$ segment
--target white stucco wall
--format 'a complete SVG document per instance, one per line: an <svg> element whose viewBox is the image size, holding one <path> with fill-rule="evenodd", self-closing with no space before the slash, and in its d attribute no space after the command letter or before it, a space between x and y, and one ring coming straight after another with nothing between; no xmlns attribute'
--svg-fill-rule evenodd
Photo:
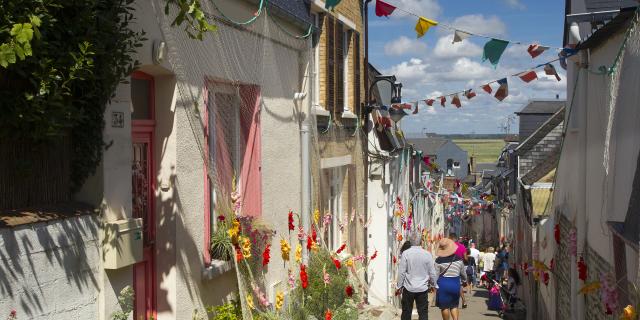
<svg viewBox="0 0 640 320"><path fill-rule="evenodd" d="M0 307L1 317L6 317L12 309L17 311L17 319L98 319L98 298L100 283L99 218L91 215L15 227L0 229Z"/></svg>

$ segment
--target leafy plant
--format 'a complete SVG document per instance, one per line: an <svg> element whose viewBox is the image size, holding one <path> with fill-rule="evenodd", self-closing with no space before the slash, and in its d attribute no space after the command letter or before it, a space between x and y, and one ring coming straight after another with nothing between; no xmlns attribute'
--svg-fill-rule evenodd
<svg viewBox="0 0 640 320"><path fill-rule="evenodd" d="M119 304L122 310L116 312L112 314L112 320L129 320L129 315L133 312L134 294L134 290L129 286L127 286L121 290L118 299Z"/></svg>
<svg viewBox="0 0 640 320"><path fill-rule="evenodd" d="M214 31L218 28L215 25L209 24L204 13L201 8L200 0L166 0L165 8L164 8L166 16L170 14L170 9L171 5L177 6L178 12L172 23L172 26L181 26L185 23L185 31L191 39L195 39L202 40L206 32Z"/></svg>
<svg viewBox="0 0 640 320"><path fill-rule="evenodd" d="M233 257L233 245L230 237L227 232L227 228L228 228L226 223L219 223L216 229L211 236L211 249L210 247L211 257L214 259L227 261L231 261Z"/></svg>
<svg viewBox="0 0 640 320"><path fill-rule="evenodd" d="M217 306L208 308L207 312L212 315L212 320L238 320L242 319L242 310L239 301L235 300L231 300L230 302Z"/></svg>

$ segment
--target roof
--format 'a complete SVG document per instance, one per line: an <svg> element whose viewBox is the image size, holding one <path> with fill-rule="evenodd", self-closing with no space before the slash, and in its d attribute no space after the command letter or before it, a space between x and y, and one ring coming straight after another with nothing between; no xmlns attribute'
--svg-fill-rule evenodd
<svg viewBox="0 0 640 320"><path fill-rule="evenodd" d="M423 155L435 155L442 146L446 144L449 140L439 137L429 137L427 138L416 138L408 139L408 142L415 145L415 149L423 151Z"/></svg>
<svg viewBox="0 0 640 320"><path fill-rule="evenodd" d="M477 163L474 168L475 172L481 173L484 171L488 173L492 173L497 175L499 172L497 165L497 163Z"/></svg>
<svg viewBox="0 0 640 320"><path fill-rule="evenodd" d="M636 0L585 0L585 4L587 12L591 12L604 11L636 6L638 4Z"/></svg>
<svg viewBox="0 0 640 320"><path fill-rule="evenodd" d="M608 40L613 35L619 32L628 28L633 16L635 13L635 8L631 8L631 10L627 9L622 9L621 13L594 32L581 43L577 47L577 49L585 49L590 48L597 47Z"/></svg>
<svg viewBox="0 0 640 320"><path fill-rule="evenodd" d="M523 109L516 113L517 115L528 114L543 114L552 115L565 106L566 102L565 100L533 100L528 103Z"/></svg>
<svg viewBox="0 0 640 320"><path fill-rule="evenodd" d="M564 121L564 114L565 110L563 105L558 111L544 123L543 122L542 126L535 131L521 143L517 146L516 151L518 155L521 155L528 151L532 148L546 136L555 128Z"/></svg>

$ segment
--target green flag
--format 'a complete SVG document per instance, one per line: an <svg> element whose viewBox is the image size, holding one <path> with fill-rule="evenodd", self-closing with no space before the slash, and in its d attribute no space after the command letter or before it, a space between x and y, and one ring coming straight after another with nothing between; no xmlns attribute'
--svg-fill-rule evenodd
<svg viewBox="0 0 640 320"><path fill-rule="evenodd" d="M502 40L495 39L491 39L490 41L485 44L484 49L482 61L489 60L495 68L499 61L501 56L510 42Z"/></svg>
<svg viewBox="0 0 640 320"><path fill-rule="evenodd" d="M343 0L327 0L325 4L325 9L334 11L332 10Z"/></svg>

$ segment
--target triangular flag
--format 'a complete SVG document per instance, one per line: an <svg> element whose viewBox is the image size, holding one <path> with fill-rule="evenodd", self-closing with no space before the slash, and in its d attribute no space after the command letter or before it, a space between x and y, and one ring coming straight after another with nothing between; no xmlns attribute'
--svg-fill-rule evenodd
<svg viewBox="0 0 640 320"><path fill-rule="evenodd" d="M476 96L476 93L471 89L467 89L469 90L466 90L464 94L467 99L469 100Z"/></svg>
<svg viewBox="0 0 640 320"><path fill-rule="evenodd" d="M411 113L413 114L417 114L419 111L419 101L416 101L414 105L415 105L415 108L413 112Z"/></svg>
<svg viewBox="0 0 640 320"><path fill-rule="evenodd" d="M376 3L375 12L378 17L387 16L388 16L393 13L396 8L396 7L380 0L377 0Z"/></svg>
<svg viewBox="0 0 640 320"><path fill-rule="evenodd" d="M472 34L459 30L455 30L454 33L453 43L460 42L470 37L471 35Z"/></svg>
<svg viewBox="0 0 640 320"><path fill-rule="evenodd" d="M500 86L497 90L494 97L500 101L504 100L508 95L508 85L507 78L504 78L497 81Z"/></svg>
<svg viewBox="0 0 640 320"><path fill-rule="evenodd" d="M343 0L326 0L325 5L325 9L334 11L334 8Z"/></svg>
<svg viewBox="0 0 640 320"><path fill-rule="evenodd" d="M548 75L553 75L556 77L557 81L561 81L561 79L557 73L556 69L555 68L552 64L546 64L544 67L545 74Z"/></svg>
<svg viewBox="0 0 640 320"><path fill-rule="evenodd" d="M530 71L525 71L516 75L522 80L527 83L531 82L533 80L537 79L537 73L533 70L528 70Z"/></svg>
<svg viewBox="0 0 640 320"><path fill-rule="evenodd" d="M440 103L442 107L445 107L446 98L445 96L441 96L440 99Z"/></svg>
<svg viewBox="0 0 640 320"><path fill-rule="evenodd" d="M461 102L458 95L459 94L455 94L452 99L452 102L450 102L458 108L462 107L461 106Z"/></svg>
<svg viewBox="0 0 640 320"><path fill-rule="evenodd" d="M398 103L396 104L392 104L392 108L400 110L403 109L411 109L412 107L412 105L407 103Z"/></svg>
<svg viewBox="0 0 640 320"><path fill-rule="evenodd" d="M425 102L428 106L432 106L435 101L434 99L426 99L428 100L424 100Z"/></svg>
<svg viewBox="0 0 640 320"><path fill-rule="evenodd" d="M485 44L484 48L482 62L489 60L495 69L499 61L501 56L507 47L510 42L502 40L496 39L492 39Z"/></svg>
<svg viewBox="0 0 640 320"><path fill-rule="evenodd" d="M549 47L543 46L541 46L537 44L533 44L528 46L527 52L532 56L530 57L535 58L541 54L545 51L549 49Z"/></svg>
<svg viewBox="0 0 640 320"><path fill-rule="evenodd" d="M417 37L419 38L423 36L428 31L430 27L435 26L439 23L437 22L423 17L419 17L419 19L415 27L415 31L417 32Z"/></svg>
<svg viewBox="0 0 640 320"><path fill-rule="evenodd" d="M486 84L482 86L482 89L489 94L491 94L492 93L492 89L490 85L491 84Z"/></svg>

